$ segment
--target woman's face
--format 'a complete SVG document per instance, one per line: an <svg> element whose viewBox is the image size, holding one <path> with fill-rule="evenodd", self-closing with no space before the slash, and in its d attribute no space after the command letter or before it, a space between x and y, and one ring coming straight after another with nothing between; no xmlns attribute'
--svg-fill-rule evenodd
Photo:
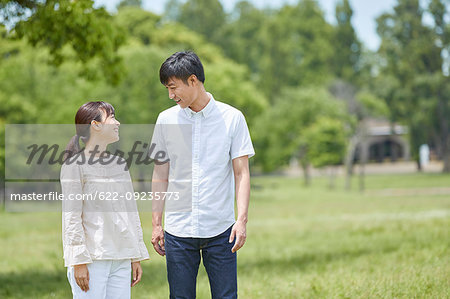
<svg viewBox="0 0 450 299"><path fill-rule="evenodd" d="M107 116L105 111L102 110L102 121L100 125L99 123L98 137L108 144L116 142L119 140L119 130L120 122L116 119L114 114Z"/></svg>

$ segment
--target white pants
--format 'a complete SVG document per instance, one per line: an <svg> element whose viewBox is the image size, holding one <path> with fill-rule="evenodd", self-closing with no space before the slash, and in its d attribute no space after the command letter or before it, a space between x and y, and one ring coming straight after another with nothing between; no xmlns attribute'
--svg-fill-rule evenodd
<svg viewBox="0 0 450 299"><path fill-rule="evenodd" d="M130 299L131 277L131 260L127 259L128 260L97 260L92 263L87 265L89 273L89 291L85 292L78 286L74 277L74 267L68 267L67 276L72 289L73 297L75 299Z"/></svg>

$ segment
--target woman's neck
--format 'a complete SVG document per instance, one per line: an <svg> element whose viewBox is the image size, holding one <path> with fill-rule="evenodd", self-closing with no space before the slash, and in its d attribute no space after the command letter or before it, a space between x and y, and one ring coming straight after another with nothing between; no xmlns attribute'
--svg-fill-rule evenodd
<svg viewBox="0 0 450 299"><path fill-rule="evenodd" d="M95 140L89 140L86 144L85 150L84 150L86 154L93 155L96 157L98 157L103 153L105 152L107 148L107 144L98 142L95 142Z"/></svg>

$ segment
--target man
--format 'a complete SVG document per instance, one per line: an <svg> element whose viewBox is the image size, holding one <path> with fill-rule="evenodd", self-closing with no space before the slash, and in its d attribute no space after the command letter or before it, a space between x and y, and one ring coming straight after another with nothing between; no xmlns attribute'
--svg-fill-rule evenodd
<svg viewBox="0 0 450 299"><path fill-rule="evenodd" d="M168 58L160 67L160 81L168 90L169 97L178 105L164 111L158 116L157 125L189 125L192 130L192 153L189 157L192 161L192 169L189 190L192 186L192 201L187 212L171 212L166 209L164 231L162 227L162 213L164 201L154 201L152 220L153 227L152 242L154 249L162 256L166 256L168 279L170 290L170 298L196 298L196 281L201 255L209 279L212 298L237 298L237 273L236 252L245 244L250 190L250 179L248 158L254 155L254 151L245 119L242 113L235 108L215 100L204 88L205 77L202 63L194 52L177 52ZM152 143L168 151L169 162L155 166L152 181L152 192L166 191L170 185L169 176L179 170L170 159L172 150L162 143L168 141L154 135ZM234 198L236 194L237 221L234 214Z"/></svg>

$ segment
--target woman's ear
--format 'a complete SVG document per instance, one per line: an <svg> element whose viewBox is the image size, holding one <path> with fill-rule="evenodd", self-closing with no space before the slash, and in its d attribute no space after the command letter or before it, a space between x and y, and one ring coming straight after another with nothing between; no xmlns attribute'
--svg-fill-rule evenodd
<svg viewBox="0 0 450 299"><path fill-rule="evenodd" d="M91 127L95 130L100 130L102 126L103 125L99 122L95 120L92 120L91 123Z"/></svg>

